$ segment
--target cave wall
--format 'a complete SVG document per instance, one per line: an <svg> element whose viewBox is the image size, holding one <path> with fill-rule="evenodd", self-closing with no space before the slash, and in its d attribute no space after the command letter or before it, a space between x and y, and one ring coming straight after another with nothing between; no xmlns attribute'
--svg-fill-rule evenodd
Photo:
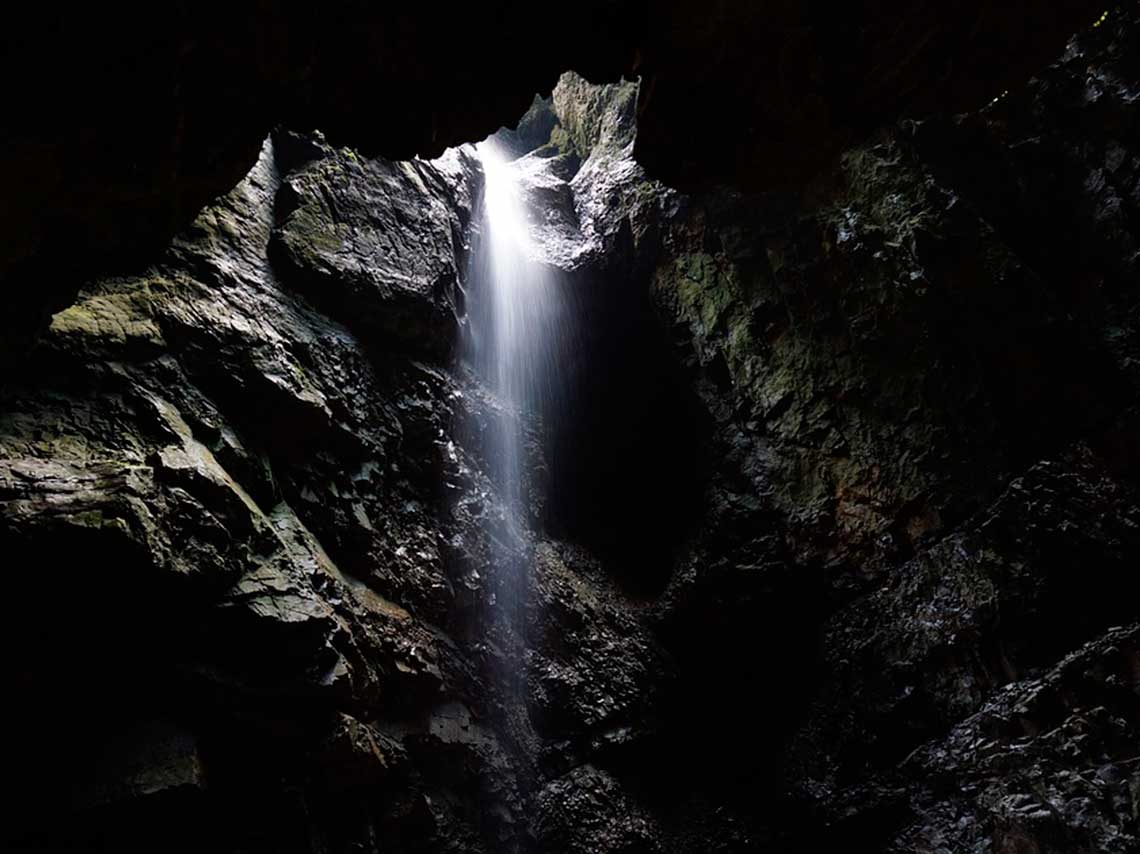
<svg viewBox="0 0 1140 854"><path fill-rule="evenodd" d="M0 549L21 572L11 594L28 607L4 629L21 698L16 721L24 737L10 759L22 784L4 842L13 850L424 851L528 851L601 844L579 830L578 812L607 790L617 818L632 800L605 769L583 770L594 753L626 755L648 728L671 669L668 656L600 559L581 545L549 537L537 520L528 545L528 606L502 617L512 578L493 557L508 520L487 460L487 437L500 405L457 356L483 173L469 145L430 161L377 161L312 135L281 131L264 141L257 164L233 191L206 208L152 266L87 282L3 386L0 425ZM592 226L573 212L580 247L567 286L591 287L593 312L603 312L607 287L627 274L633 255L615 255L620 210L602 205ZM657 843L652 823L591 825L615 845ZM626 86L597 102L632 143L632 88ZM647 330L650 306L644 288L622 301ZM618 320L601 339L626 338L625 360L647 360ZM534 466L548 451L533 423ZM521 676L525 709L510 686Z"/></svg>
<svg viewBox="0 0 1140 854"><path fill-rule="evenodd" d="M695 646L689 667L706 691L691 714L695 728L711 728L738 696L742 672L797 708L783 719L785 778L813 843L892 851L1128 851L1137 845L1135 749L1138 717L1135 435L1134 273L1138 194L1134 103L1137 18L1121 9L1077 37L1049 70L982 110L949 119L901 122L846 152L836 168L799 194L697 196L668 232L652 290L717 424L712 459L722 460L696 547L676 578L710 590L704 612L675 630ZM811 592L774 647L759 647L724 624L742 589L751 597L738 620L758 622L755 598L804 602L805 572ZM794 637L802 669L771 685ZM719 526L747 533L732 553ZM723 751L739 758L735 729ZM780 543L757 536L774 523Z"/></svg>
<svg viewBox="0 0 1140 854"><path fill-rule="evenodd" d="M374 793L387 791L409 759L402 744L371 726L368 709L381 702L397 718L430 704L442 679L439 631L428 622L453 595L432 514L450 459L439 439L454 381L442 372L439 353L370 356L369 341L384 337L363 314L355 331L316 310L302 297L319 281L334 312L362 298L363 291L447 341L455 316L446 312L462 248L454 243L478 179L468 159L438 166L365 162L350 152L286 137L266 143L256 166L236 189L203 212L157 265L132 276L91 282L74 305L56 315L20 380L4 387L3 548L22 572L15 599L46 604L56 617L8 622L5 634L24 699L18 713L26 738L13 761L22 779L19 822L5 830L30 849L305 850L359 837ZM361 275L362 258L400 257L392 232L417 245L413 260L432 273L423 281L383 276L378 262ZM330 276L351 238L352 264ZM91 729L77 741L52 735L79 726Z"/></svg>

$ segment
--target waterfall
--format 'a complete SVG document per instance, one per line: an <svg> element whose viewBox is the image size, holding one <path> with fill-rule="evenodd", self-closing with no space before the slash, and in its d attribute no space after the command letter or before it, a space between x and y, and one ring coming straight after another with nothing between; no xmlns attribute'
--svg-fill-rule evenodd
<svg viewBox="0 0 1140 854"><path fill-rule="evenodd" d="M471 358L476 371L501 407L490 449L491 474L500 491L510 526L525 527L529 489L535 486L525 468L524 425L548 414L557 392L559 325L563 318L556 272L539 260L539 248L532 237L530 214L517 170L497 142L490 138L477 146L485 177L480 223L481 243L476 259L472 285L473 303L469 326Z"/></svg>
<svg viewBox="0 0 1140 854"><path fill-rule="evenodd" d="M538 455L526 439L543 420L554 416L560 383L560 346L567 334L558 272L541 260L542 245L535 238L533 216L521 170L497 142L491 138L476 146L485 176L482 203L478 216L478 235L469 282L470 291L465 357L492 401L479 443L499 498L500 518L487 527L494 592L488 617L505 649L508 673L502 675L521 713L525 639L520 635L525 621L527 570L532 545L528 533L536 502L542 501L542 485L532 464Z"/></svg>

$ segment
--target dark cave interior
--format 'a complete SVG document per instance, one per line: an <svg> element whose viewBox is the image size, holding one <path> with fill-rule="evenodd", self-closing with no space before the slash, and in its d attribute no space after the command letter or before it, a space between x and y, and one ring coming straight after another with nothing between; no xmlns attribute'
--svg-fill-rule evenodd
<svg viewBox="0 0 1140 854"><path fill-rule="evenodd" d="M521 2L450 11L337 2L320 12L236 1L225 12L26 9L0 39L0 61L16 86L0 148L7 197L0 276L9 309L0 320L0 548L10 585L3 635L12 687L9 766L17 783L2 838L8 851L200 851L317 854L670 854L821 850L1134 854L1140 847L1140 396L1140 13L1134 5L873 3L744 5L600 0L541 21ZM509 172L566 313L525 333L560 360L553 395L518 398L464 347L492 321L488 162L474 144L490 134L510 154Z"/></svg>

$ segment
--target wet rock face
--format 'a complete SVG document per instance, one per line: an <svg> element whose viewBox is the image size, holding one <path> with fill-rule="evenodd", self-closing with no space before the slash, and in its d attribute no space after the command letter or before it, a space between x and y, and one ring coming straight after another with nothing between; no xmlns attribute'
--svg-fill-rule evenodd
<svg viewBox="0 0 1140 854"><path fill-rule="evenodd" d="M89 281L0 390L0 552L10 568L4 638L19 736L8 763L20 784L4 840L12 850L419 852L961 851L1134 851L1140 843L1140 671L1135 347L1136 16L1119 11L1079 39L1038 79L979 114L884 128L800 192L682 196L649 179L633 157L636 89L566 76L507 139L543 212L548 259L577 298L582 334L560 418L525 423L529 459L551 486L517 549L528 571L524 608L503 610L512 582L491 558L508 529L482 438L501 405L456 357L483 176L469 149L410 164L374 160L311 135L274 133L239 186L201 212L152 265Z"/></svg>
<svg viewBox="0 0 1140 854"><path fill-rule="evenodd" d="M50 598L66 633L37 620L8 622L10 648L25 649L15 672L29 699L19 712L30 738L15 760L28 780L22 837L27 845L86 847L104 836L126 847L220 845L276 849L295 846L307 819L270 828L237 812L242 790L256 791L252 804L271 813L297 810L292 788L316 779L333 800L312 809L353 809L354 792L388 787L406 765L405 748L366 711L383 698L396 717L430 709L444 680L433 619L443 625L455 600L435 525L444 469L456 467L442 439L455 382L433 361L412 362L410 356L442 353L410 338L401 361L372 362L365 341L378 334L370 314L346 315L355 330L315 311L302 295L313 287L303 262L336 264L315 254L274 267L269 249L294 237L297 217L275 224L275 201L291 198L290 177L347 218L340 225L366 243L365 215L390 215L376 201L389 200L410 220L432 221L451 270L463 258L447 219L470 209L463 181L477 182L477 172L457 169L454 182L423 163L413 176L415 189L392 194L393 168L349 185L344 173L362 167L350 154L316 146L322 177L285 169L268 142L255 169L235 191L205 212L157 265L136 277L91 283L77 303L58 315L23 378L3 390L3 545L13 564L29 568L15 588L18 600ZM66 726L80 694L93 730L154 732L160 721L186 733L177 750L142 740L136 761L102 736L72 749L47 743L56 727ZM420 290L376 267L366 284L412 317L454 319L454 280ZM71 839L41 820L53 798L66 798L75 766L103 749L112 755L95 764L97 800L77 800ZM172 839L159 818L195 814L195 830ZM358 268L349 264L332 282L362 300Z"/></svg>
<svg viewBox="0 0 1140 854"><path fill-rule="evenodd" d="M1074 320L1067 300L952 188L937 182L917 155L897 137L885 135L845 156L842 169L816 189L824 201L717 199L694 204L685 223L669 235L668 263L658 268L654 292L694 343L693 356L731 400L738 419L760 434L774 504L789 518L800 557L871 574L877 565L909 555L922 541L945 531L993 495L994 485L1011 475L1054 437L1105 415L1101 397L1117 369ZM1073 342L1061 352L1058 339Z"/></svg>
<svg viewBox="0 0 1140 854"><path fill-rule="evenodd" d="M839 168L798 195L694 197L667 230L653 291L716 421L711 457L719 461L694 554L678 566L676 596L721 598L747 575L758 575L812 627L799 637L812 647L780 696L805 702L778 721L788 813L801 829L787 844L897 851L1129 850L1137 845L1135 743L1138 693L1134 668L1136 467L1132 451L1135 295L1128 284L1136 230L1131 203L1135 16L1118 12L1072 42L1061 60L1026 88L956 122L905 123L846 153ZM724 616L680 609L664 626L696 639ZM752 538L726 554L730 520L744 518ZM740 695L722 686L705 702L730 709ZM696 661L714 660L720 643L694 641ZM727 775L764 766L741 750ZM790 564L820 585L806 589L783 574ZM704 566L730 555L730 570L711 574ZM678 680L691 681L701 666L682 662ZM708 723L696 708L686 720Z"/></svg>
<svg viewBox="0 0 1140 854"><path fill-rule="evenodd" d="M270 250L278 267L317 305L334 318L351 325L377 346L444 356L457 336L457 297L476 188L472 179L477 170L471 151L456 151L430 166L421 161L398 163L320 158L287 177L276 212L279 223Z"/></svg>

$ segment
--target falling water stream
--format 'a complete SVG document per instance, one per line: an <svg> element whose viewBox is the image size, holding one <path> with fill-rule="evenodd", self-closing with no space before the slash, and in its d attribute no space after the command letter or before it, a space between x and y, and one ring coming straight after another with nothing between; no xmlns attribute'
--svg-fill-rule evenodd
<svg viewBox="0 0 1140 854"><path fill-rule="evenodd" d="M566 340L566 319L557 272L541 261L520 169L500 144L491 138L476 146L484 172L483 202L479 216L479 239L470 278L471 298L465 355L493 402L481 443L492 482L498 493L499 518L488 530L492 574L497 582L489 616L500 638L515 637L514 650L504 650L506 672L500 675L517 713L524 713L524 642L520 635L524 624L530 547L527 533L536 501L541 501L541 484L535 476L535 452L528 448L528 428L551 416L560 383L560 343Z"/></svg>
<svg viewBox="0 0 1140 854"><path fill-rule="evenodd" d="M559 312L558 289L549 269L538 262L525 198L514 167L498 144L489 139L478 146L485 177L481 227L483 242L477 266L479 305L472 322L476 368L503 408L492 474L502 491L504 503L512 524L521 522L525 507L522 423L528 418L540 414L552 395L553 374L557 368L554 343Z"/></svg>

